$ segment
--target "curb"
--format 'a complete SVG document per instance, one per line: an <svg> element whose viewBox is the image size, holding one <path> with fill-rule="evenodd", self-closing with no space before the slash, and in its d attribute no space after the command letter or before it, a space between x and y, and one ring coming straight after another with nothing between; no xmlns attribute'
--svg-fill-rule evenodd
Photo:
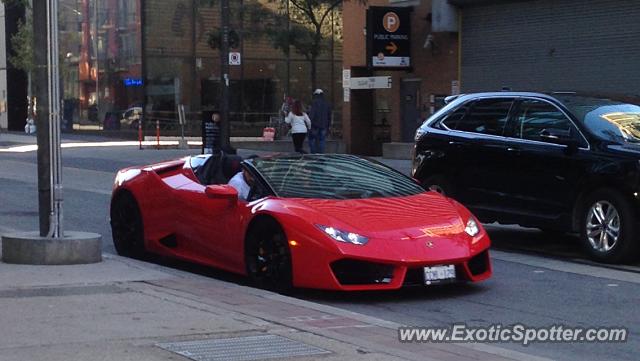
<svg viewBox="0 0 640 361"><path fill-rule="evenodd" d="M39 232L29 232L8 234L1 237L2 245L2 258L3 262L11 264L46 265L66 265L85 264L101 262L102 258L101 248L102 238L100 234L81 232L72 232L68 231L63 238L53 238L41 237Z"/></svg>

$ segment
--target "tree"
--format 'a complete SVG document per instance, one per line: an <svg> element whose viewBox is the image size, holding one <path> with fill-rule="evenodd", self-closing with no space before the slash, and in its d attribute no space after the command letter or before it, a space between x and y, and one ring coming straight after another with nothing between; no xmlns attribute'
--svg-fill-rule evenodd
<svg viewBox="0 0 640 361"><path fill-rule="evenodd" d="M30 17L26 22L18 21L18 27L16 32L11 37L11 43L14 54L10 55L8 60L14 67L28 73L29 72L33 71L34 67L33 46L33 27Z"/></svg>
<svg viewBox="0 0 640 361"><path fill-rule="evenodd" d="M0 2L2 2L7 7L19 5L23 6L27 6L29 5L29 1L27 0L0 0Z"/></svg>
<svg viewBox="0 0 640 361"><path fill-rule="evenodd" d="M24 71L27 75L27 85L28 87L27 94L29 101L27 112L27 116L32 118L34 110L32 104L32 74L35 69L33 23L29 15L30 9L28 0L2 0L6 8L17 7L23 7L26 12L26 21L18 20L17 27L17 31L9 37L12 51L8 56L9 63L16 69Z"/></svg>
<svg viewBox="0 0 640 361"><path fill-rule="evenodd" d="M325 49L323 42L328 36L333 36L331 29L328 25L331 18L331 14L345 2L351 0L275 0L278 5L279 11L274 12L261 3L247 1L243 4L240 16L243 16L249 20L243 19L245 25L241 35L245 39L249 37L255 38L266 35L274 48L282 51L285 55L289 56L292 49L310 62L311 68L310 77L313 90L317 87L317 60ZM214 49L219 49L221 40L221 31L218 27L208 32L208 44ZM201 5L213 6L220 0L200 0ZM230 41L236 40L238 34L235 29L230 35ZM352 0L366 5L368 0ZM282 24L289 24L284 30Z"/></svg>
<svg viewBox="0 0 640 361"><path fill-rule="evenodd" d="M331 34L326 27L327 21L334 10L343 4L346 0L279 0L281 11L288 11L290 25L286 31L273 29L269 29L267 33L271 38L274 47L283 50L288 56L289 52L289 47L293 47L298 54L302 55L310 62L311 68L310 74L312 89L317 88L317 59L324 49L323 42L325 34ZM366 4L368 0L354 0L362 4Z"/></svg>
<svg viewBox="0 0 640 361"><path fill-rule="evenodd" d="M11 36L10 40L13 51L13 54L10 54L8 60L15 68L30 73L34 68L33 45L33 25L29 16L25 22L18 20L18 24L17 31ZM28 12L29 8L28 0L1 0L5 5L8 8L16 6L24 6Z"/></svg>

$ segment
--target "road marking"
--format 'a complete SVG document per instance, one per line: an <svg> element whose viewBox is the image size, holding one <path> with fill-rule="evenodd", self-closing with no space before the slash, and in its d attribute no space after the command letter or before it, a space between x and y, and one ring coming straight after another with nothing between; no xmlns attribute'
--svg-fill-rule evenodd
<svg viewBox="0 0 640 361"><path fill-rule="evenodd" d="M379 326L368 324L358 324L356 325L345 325L337 326L317 327L313 327L313 326L310 328L320 329L331 330L338 329L357 328L368 328L377 327Z"/></svg>
<svg viewBox="0 0 640 361"><path fill-rule="evenodd" d="M542 270L534 270L533 273L536 273L540 274L546 272Z"/></svg>
<svg viewBox="0 0 640 361"><path fill-rule="evenodd" d="M113 141L111 142L81 142L65 143L61 144L61 148L65 149L70 148L108 147L124 147L139 146L139 141ZM24 153L37 151L38 146L34 144L28 144L30 145L12 146L13 147L0 148L0 153ZM162 146L176 146L180 143L176 141L161 140L159 143ZM159 145L157 141L143 141L142 146L154 146ZM196 146L202 144L201 141L188 141L188 144Z"/></svg>
<svg viewBox="0 0 640 361"><path fill-rule="evenodd" d="M542 268L555 271L577 274L605 279L634 283L640 285L640 277L637 272L622 271L608 268L570 262L565 260L560 260L531 255L514 253L492 250L491 255L493 259L503 261L527 265L538 268Z"/></svg>
<svg viewBox="0 0 640 361"><path fill-rule="evenodd" d="M614 283L610 283L606 285L609 287L617 287L620 285L615 283Z"/></svg>

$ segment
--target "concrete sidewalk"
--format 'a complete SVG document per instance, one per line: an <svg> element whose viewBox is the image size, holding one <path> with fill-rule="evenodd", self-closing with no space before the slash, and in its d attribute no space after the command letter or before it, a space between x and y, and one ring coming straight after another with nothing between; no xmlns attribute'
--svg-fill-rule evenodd
<svg viewBox="0 0 640 361"><path fill-rule="evenodd" d="M278 360L284 359L288 351L301 356L285 358L294 360L540 360L520 353L482 344L404 344L397 340L398 324L241 285L144 262L112 255L104 255L104 262L92 265L54 266L29 266L0 263L0 317L1 321L0 361L31 360L63 361L82 360L230 360L267 359L271 350ZM196 341L188 344L175 344L184 341ZM167 349L183 352L182 356Z"/></svg>

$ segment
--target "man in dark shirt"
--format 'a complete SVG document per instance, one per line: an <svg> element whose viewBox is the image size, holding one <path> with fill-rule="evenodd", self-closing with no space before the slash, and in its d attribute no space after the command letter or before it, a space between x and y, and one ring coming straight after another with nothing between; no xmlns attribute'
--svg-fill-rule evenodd
<svg viewBox="0 0 640 361"><path fill-rule="evenodd" d="M331 105L324 99L323 90L317 88L314 92L313 100L309 114L311 122L311 128L308 134L309 145L311 153L324 153L325 149L325 139L327 135L327 132L331 125L332 115Z"/></svg>
<svg viewBox="0 0 640 361"><path fill-rule="evenodd" d="M214 111L211 116L211 122L205 122L203 130L205 134L203 142L203 154L218 154L221 149L221 135L220 116L220 112Z"/></svg>

